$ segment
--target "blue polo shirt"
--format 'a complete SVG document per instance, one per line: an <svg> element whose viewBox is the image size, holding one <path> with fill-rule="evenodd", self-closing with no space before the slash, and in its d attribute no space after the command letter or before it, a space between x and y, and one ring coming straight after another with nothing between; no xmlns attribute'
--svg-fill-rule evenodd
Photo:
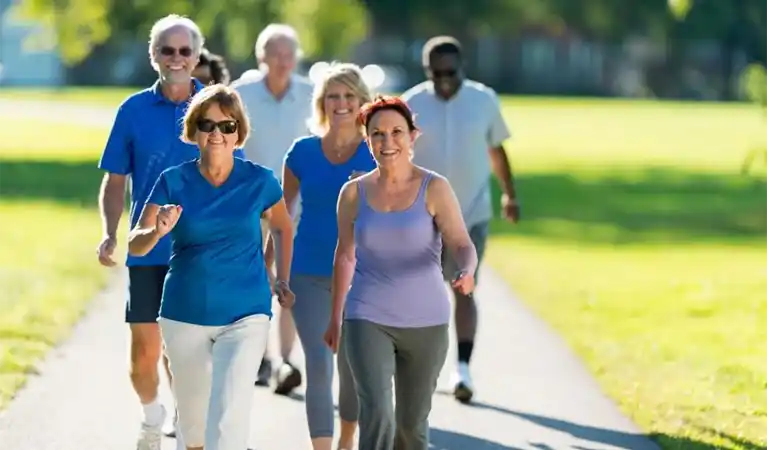
<svg viewBox="0 0 767 450"><path fill-rule="evenodd" d="M260 222L262 214L282 198L282 190L279 182L271 170L246 160L235 158L233 170L225 182L216 188L200 174L196 159L163 171L146 202L158 205L171 204L179 205L183 208L178 222L169 234L172 244L170 266L163 289L160 317L187 323L206 326L223 326L255 314L271 315L272 295L264 260Z"/></svg>
<svg viewBox="0 0 767 450"><path fill-rule="evenodd" d="M130 96L120 105L98 167L108 172L123 175L130 175L131 184L130 223L131 229L135 226L140 216L141 211L150 191L161 173L168 168L199 157L198 146L183 143L180 139L183 126L183 118L189 102L173 103L162 95L159 81L152 86ZM170 239L166 237L162 239L152 251L143 257L127 256L127 266L144 266L167 265L170 255ZM193 80L195 93L204 87L197 79ZM237 156L242 156L242 151L238 150Z"/></svg>
<svg viewBox="0 0 767 450"><path fill-rule="evenodd" d="M338 237L337 218L337 203L341 188L355 171L368 172L376 168L376 163L365 141L361 142L353 156L342 164L333 164L324 155L321 145L321 138L313 135L296 140L288 151L285 157L285 164L299 180L299 189L302 205L301 217L294 242L294 251L292 263L292 275L332 276L334 255Z"/></svg>

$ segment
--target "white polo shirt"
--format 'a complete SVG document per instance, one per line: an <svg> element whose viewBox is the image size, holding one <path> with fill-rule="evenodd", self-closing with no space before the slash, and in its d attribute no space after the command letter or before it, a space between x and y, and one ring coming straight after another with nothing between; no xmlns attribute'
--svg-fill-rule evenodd
<svg viewBox="0 0 767 450"><path fill-rule="evenodd" d="M310 81L302 77L293 75L288 90L280 100L276 99L266 87L265 77L252 80L244 80L234 85L234 89L238 91L244 103L251 126L251 133L243 148L246 157L252 161L272 169L281 180L284 156L296 139L310 134L308 122L312 114L312 97L313 87Z"/></svg>
<svg viewBox="0 0 767 450"><path fill-rule="evenodd" d="M492 208L489 182L492 172L489 149L498 146L511 136L504 121L498 97L494 90L478 82L465 80L456 95L446 102L435 94L433 82L427 81L415 86L404 93L401 98L406 101L415 115L416 122L423 134L416 140L413 163L445 176L452 186L459 201L467 228L492 219Z"/></svg>

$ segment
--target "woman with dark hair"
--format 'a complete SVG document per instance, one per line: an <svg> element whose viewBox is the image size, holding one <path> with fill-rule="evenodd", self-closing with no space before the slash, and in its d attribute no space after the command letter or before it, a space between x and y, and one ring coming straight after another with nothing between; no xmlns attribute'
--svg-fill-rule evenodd
<svg viewBox="0 0 767 450"><path fill-rule="evenodd" d="M204 47L199 58L198 64L191 75L198 79L202 83L206 85L213 84L221 84L228 85L230 81L230 75L222 56L212 53Z"/></svg>
<svg viewBox="0 0 767 450"><path fill-rule="evenodd" d="M336 352L342 339L355 384L359 406L359 450L428 450L428 417L432 406L431 399L448 350L448 325L451 316L450 299L443 283L441 256L443 242L456 258L459 267L452 278L452 288L467 296L473 292L477 257L453 189L444 177L412 163L413 145L419 133L411 111L405 102L395 97L379 97L362 108L359 117L377 165L376 169L346 183L342 189L337 207L338 235L332 278L332 314L325 336L326 343ZM394 392L396 390L396 407L392 407Z"/></svg>

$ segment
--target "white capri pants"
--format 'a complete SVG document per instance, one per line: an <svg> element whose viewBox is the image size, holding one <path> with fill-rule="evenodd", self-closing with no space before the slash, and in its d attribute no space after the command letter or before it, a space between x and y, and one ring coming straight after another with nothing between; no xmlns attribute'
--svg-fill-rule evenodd
<svg viewBox="0 0 767 450"><path fill-rule="evenodd" d="M172 387L178 412L178 430L185 445L189 447L203 447L207 450L246 450L250 431L253 386L257 376L253 367L257 367L265 350L271 321L267 315L252 315L227 326L202 326L160 318L159 322L173 380Z"/></svg>

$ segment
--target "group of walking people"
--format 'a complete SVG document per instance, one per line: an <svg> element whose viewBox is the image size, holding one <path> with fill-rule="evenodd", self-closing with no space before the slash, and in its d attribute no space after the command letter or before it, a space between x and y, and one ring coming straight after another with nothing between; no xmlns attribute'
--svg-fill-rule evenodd
<svg viewBox="0 0 767 450"><path fill-rule="evenodd" d="M427 450L431 399L447 355L451 300L446 280L454 297L459 360L454 389L456 400L469 403L475 393L469 370L477 324L477 312L473 291L492 215L488 178L494 172L502 185L502 215L515 222L520 217L509 162L502 144L509 136L495 92L482 84L462 79L460 43L449 37L433 38L423 50L427 80L399 97L372 95L357 65L334 63L315 84L293 73L301 51L296 32L288 25L270 24L257 39L255 51L264 74L227 85L228 71L206 68L219 77L206 86L198 79L205 42L197 25L190 19L172 14L157 21L150 33L149 56L159 80L151 87L132 95L120 106L99 166L105 173L99 195L104 237L97 250L101 264L112 267L125 190L130 179L131 195L126 318L131 330L131 380L144 410L137 450L160 450L167 413L158 398L158 363L162 357L174 395L175 414L171 431L182 450L247 450L253 385L270 386L273 360L266 351L275 298L277 302L282 364L276 370L275 394L288 394L305 380L291 356L296 333L304 350L307 422L313 450L332 450L337 434L337 449L353 449L357 433L359 450ZM338 367L340 431L336 434L332 385L335 363Z"/></svg>

